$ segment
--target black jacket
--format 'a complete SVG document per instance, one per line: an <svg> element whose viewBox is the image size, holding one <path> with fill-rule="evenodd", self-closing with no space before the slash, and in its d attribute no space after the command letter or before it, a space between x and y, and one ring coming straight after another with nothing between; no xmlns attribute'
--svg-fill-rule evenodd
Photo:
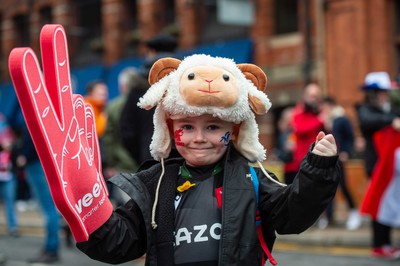
<svg viewBox="0 0 400 266"><path fill-rule="evenodd" d="M165 174L160 187L159 201L156 214L157 230L152 230L151 225L151 211L154 199L156 186L161 170L160 164L154 165L148 169L134 174L126 174L113 177L110 181L123 189L134 200L128 202L125 206L116 210L108 221L91 235L88 242L77 243L78 248L94 259L110 263L120 263L132 260L146 254L146 265L174 265L174 238L173 234L174 226L174 202L177 178L179 169L183 162L183 159L170 159L165 162ZM279 234L294 234L301 233L312 225L334 197L339 179L337 157L320 157L309 152L303 161L299 172L292 185L282 187L266 178L260 170L256 168L260 183L259 190L259 208L263 222L263 231L267 244L271 250L276 237L275 231ZM219 265L260 265L261 251L255 224L256 202L254 189L247 160L243 157L231 146L224 159L222 226L219 255Z"/></svg>

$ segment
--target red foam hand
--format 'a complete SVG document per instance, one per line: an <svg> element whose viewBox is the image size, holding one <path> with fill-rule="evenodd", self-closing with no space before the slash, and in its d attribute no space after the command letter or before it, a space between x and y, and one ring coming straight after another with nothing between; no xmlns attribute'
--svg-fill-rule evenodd
<svg viewBox="0 0 400 266"><path fill-rule="evenodd" d="M31 48L16 48L11 51L9 58L9 68L13 83L28 127L45 172L52 196L57 207L68 223L76 241L79 242L87 240L90 234L102 225L110 216L112 212L112 206L108 198L108 192L102 174L101 161L93 111L90 105L86 105L81 95L72 94L69 69L67 42L65 32L61 25L45 25L41 31L40 40L43 70L44 76L41 72L37 58Z"/></svg>

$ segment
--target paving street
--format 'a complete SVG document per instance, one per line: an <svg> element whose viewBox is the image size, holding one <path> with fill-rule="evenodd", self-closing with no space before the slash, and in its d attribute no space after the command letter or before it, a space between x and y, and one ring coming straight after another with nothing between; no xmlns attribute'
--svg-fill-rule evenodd
<svg viewBox="0 0 400 266"><path fill-rule="evenodd" d="M306 246L300 243L290 243L288 242L282 243L278 241L273 254L279 265L285 266L289 265L298 266L357 266L390 266L399 265L399 261L384 261L370 258L368 254L369 249L362 247L350 247L318 246L310 245ZM40 266L44 264L28 264L26 260L35 255L42 242L41 236L22 236L18 238L12 238L8 236L0 235L0 253L6 254L6 261L0 266L26 266L31 265ZM60 266L94 266L109 265L91 260L82 253L74 248L72 249L66 248L64 244L61 253L61 261L51 265ZM144 260L143 259L131 262L120 264L124 266L144 266Z"/></svg>

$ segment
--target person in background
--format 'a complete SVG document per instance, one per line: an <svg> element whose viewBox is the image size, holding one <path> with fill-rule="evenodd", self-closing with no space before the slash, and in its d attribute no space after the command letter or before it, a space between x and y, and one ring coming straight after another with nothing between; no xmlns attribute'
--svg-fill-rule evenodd
<svg viewBox="0 0 400 266"><path fill-rule="evenodd" d="M148 82L146 86L139 86L128 93L127 99L122 112L120 120L120 127L121 141L132 157L139 165L148 160L152 159L149 148L153 131L153 122L154 109L147 111L142 109L137 106L137 102L145 93L149 87ZM150 70L154 62L163 57L176 57L175 52L178 44L176 38L169 34L161 33L146 41L145 45L147 49L145 62L143 64L139 69L140 75L147 81Z"/></svg>
<svg viewBox="0 0 400 266"><path fill-rule="evenodd" d="M122 112L127 100L127 95L132 90L139 90L142 94L148 87L148 82L139 74L137 69L133 67L129 67L122 70L118 77L118 82L120 93L120 95L113 99L108 103L106 111L108 116L106 128L103 137L103 144L105 159L107 167L105 170L105 177L109 178L121 172L136 172L138 166L137 163L122 143L121 138L121 134L119 126ZM112 196L118 204L124 202L124 194L115 188L113 188L113 194Z"/></svg>
<svg viewBox="0 0 400 266"><path fill-rule="evenodd" d="M107 119L106 107L108 99L108 86L102 81L94 81L89 83L86 87L86 91L85 102L91 104L93 108L95 118L96 126L96 131L99 139L101 139L104 133L106 127Z"/></svg>
<svg viewBox="0 0 400 266"><path fill-rule="evenodd" d="M12 168L12 161L11 152L14 139L13 133L10 127L4 114L0 112L0 194L4 200L5 206L4 211L6 215L6 221L8 233L10 236L17 237L19 236L18 228L18 224L16 212L15 208L16 190L16 179L13 173Z"/></svg>
<svg viewBox="0 0 400 266"><path fill-rule="evenodd" d="M349 214L346 223L346 228L349 230L357 230L361 225L361 217L356 207L352 196L347 186L346 178L347 179L344 169L344 166L351 156L354 146L354 132L350 121L348 117L346 117L344 108L337 104L335 100L331 97L328 96L324 98L321 109L324 117L324 124L326 132L332 133L337 143L339 158L339 163L341 166L341 170L340 187L346 201L349 210ZM332 217L334 207L332 202L330 207L326 210L332 212L328 216Z"/></svg>
<svg viewBox="0 0 400 266"><path fill-rule="evenodd" d="M374 135L384 128L392 126L394 130L400 130L400 110L393 107L390 101L389 92L392 88L391 80L388 73L384 72L371 72L366 75L364 83L362 87L365 94L364 102L356 106L360 129L364 138L366 143L365 152L365 167L368 177L371 178L374 172L375 167L378 160L378 156L376 148L373 141ZM372 216L371 230L372 228L372 256L382 258L400 258L400 249L393 246L391 239L391 226L384 224ZM375 199L377 202L379 199Z"/></svg>
<svg viewBox="0 0 400 266"><path fill-rule="evenodd" d="M322 98L322 93L320 88L316 83L312 83L305 86L303 93L302 100L294 107L292 115L292 127L294 135L296 141L296 145L294 150L293 159L294 167L298 170L300 166L301 161L305 154L307 154L309 146L315 139L314 136L318 134L319 131L323 130L323 121L320 115L320 106ZM292 180L288 180L288 184L290 184Z"/></svg>
<svg viewBox="0 0 400 266"><path fill-rule="evenodd" d="M304 156L308 152L309 146L314 140L314 136L324 129L323 120L321 113L321 109L322 94L320 86L314 83L311 83L306 85L303 91L302 100L294 107L292 118L292 126L296 142L294 153L292 166L294 171L299 169L301 161ZM328 217L325 212L318 221L318 228L327 228L329 221L332 217ZM288 180L289 185L293 180Z"/></svg>
<svg viewBox="0 0 400 266"><path fill-rule="evenodd" d="M297 169L300 165L301 159L308 151L309 146L314 140L313 136L324 128L322 119L320 116L320 106L322 98L322 93L320 88L316 83L312 83L305 86L303 93L302 101L295 106L293 111L292 118L292 128L294 132L296 141L296 148L294 152L294 162L296 163Z"/></svg>
<svg viewBox="0 0 400 266"><path fill-rule="evenodd" d="M41 250L37 256L29 260L30 263L53 263L59 261L60 239L59 233L60 229L60 221L61 217L56 208L51 195L49 187L47 183L46 177L34 145L27 128L23 128L20 132L23 132L22 139L23 137L23 145L20 151L20 154L16 155L16 163L17 167L25 169L27 180L31 190L35 198L38 202L44 218L45 224L45 240Z"/></svg>

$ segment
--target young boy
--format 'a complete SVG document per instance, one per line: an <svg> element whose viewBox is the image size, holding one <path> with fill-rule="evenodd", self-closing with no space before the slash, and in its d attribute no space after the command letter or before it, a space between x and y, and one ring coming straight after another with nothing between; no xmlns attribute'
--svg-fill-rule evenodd
<svg viewBox="0 0 400 266"><path fill-rule="evenodd" d="M182 61L170 58L159 59L153 66L149 76L150 88L140 101L139 106L148 109L156 106L154 117L154 131L150 151L156 161L146 162L136 174L119 174L109 180L128 194L131 199L124 205L112 211L101 176L101 167L91 107L84 106L82 97L72 96L69 84L68 61L65 34L59 25L46 25L40 34L43 56L46 84L41 80L37 62L30 49L14 49L10 56L10 70L25 117L39 153L57 206L67 221L77 242L77 247L92 258L105 262L117 264L138 258L146 254L146 265L261 265L263 251L268 255L275 240L275 231L280 234L299 233L311 226L334 197L339 179L336 146L333 136L320 132L311 146L293 183L287 186L278 182L276 177L263 168L261 163L265 158L265 151L258 139L258 128L254 114L265 114L271 105L265 93L266 76L260 68L251 64L236 64L230 59L200 55L189 56ZM180 156L171 155L172 139ZM58 89L46 95L44 85ZM261 225L257 227L256 217L261 216ZM258 163L259 168L251 167L248 162Z"/></svg>

